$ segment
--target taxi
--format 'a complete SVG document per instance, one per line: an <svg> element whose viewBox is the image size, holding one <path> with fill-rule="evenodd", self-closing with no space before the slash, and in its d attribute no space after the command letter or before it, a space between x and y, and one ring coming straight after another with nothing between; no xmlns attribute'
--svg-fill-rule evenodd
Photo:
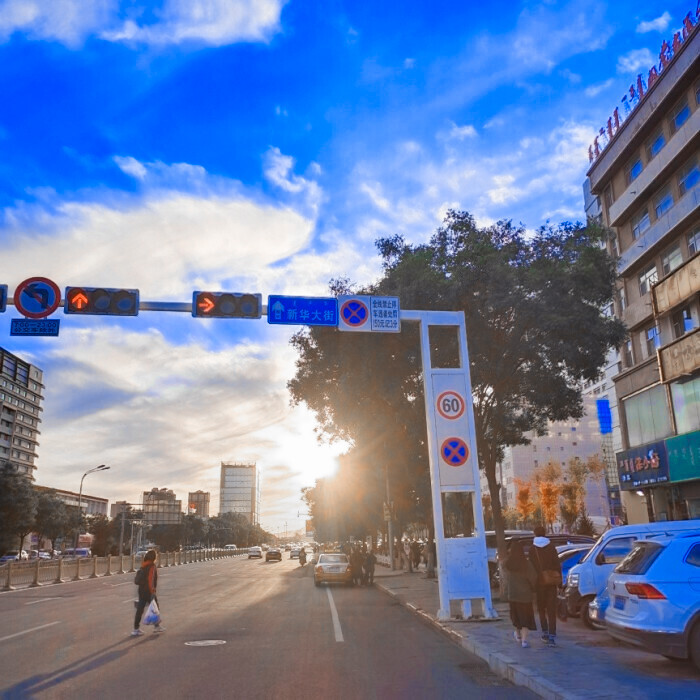
<svg viewBox="0 0 700 700"><path fill-rule="evenodd" d="M346 554L338 552L339 553L320 553L314 567L314 582L317 587L324 583L340 583L348 585L352 583L352 574L349 560Z"/></svg>

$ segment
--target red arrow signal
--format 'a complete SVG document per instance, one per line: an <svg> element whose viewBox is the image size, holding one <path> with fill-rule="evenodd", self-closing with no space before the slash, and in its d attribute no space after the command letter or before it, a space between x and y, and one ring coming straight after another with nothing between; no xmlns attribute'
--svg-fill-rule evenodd
<svg viewBox="0 0 700 700"><path fill-rule="evenodd" d="M210 312L214 308L215 304L214 300L208 296L203 295L199 297L197 305L201 310L205 314Z"/></svg>
<svg viewBox="0 0 700 700"><path fill-rule="evenodd" d="M82 309L86 306L88 302L88 298L84 292L81 290L71 296L70 304L78 309Z"/></svg>

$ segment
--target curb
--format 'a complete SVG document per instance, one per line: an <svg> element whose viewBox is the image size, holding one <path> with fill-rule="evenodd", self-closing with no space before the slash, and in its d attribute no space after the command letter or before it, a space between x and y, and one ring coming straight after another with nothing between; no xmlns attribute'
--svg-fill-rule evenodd
<svg viewBox="0 0 700 700"><path fill-rule="evenodd" d="M397 594L375 580L375 587L399 602L424 622L440 632L456 645L486 662L493 672L517 686L527 688L546 700L579 700L581 696L574 693L553 683L538 673L530 670L505 653L494 652L474 641L463 636L458 632L447 627L423 610L408 602L402 602Z"/></svg>

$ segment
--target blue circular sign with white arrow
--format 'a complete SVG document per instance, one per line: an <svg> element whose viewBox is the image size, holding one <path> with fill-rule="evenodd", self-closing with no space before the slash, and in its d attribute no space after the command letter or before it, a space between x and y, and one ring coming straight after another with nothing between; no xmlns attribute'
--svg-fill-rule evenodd
<svg viewBox="0 0 700 700"><path fill-rule="evenodd" d="M60 303L60 289L52 280L42 277L33 277L21 282L16 289L14 295L14 305L26 318L35 319L47 317L57 309Z"/></svg>

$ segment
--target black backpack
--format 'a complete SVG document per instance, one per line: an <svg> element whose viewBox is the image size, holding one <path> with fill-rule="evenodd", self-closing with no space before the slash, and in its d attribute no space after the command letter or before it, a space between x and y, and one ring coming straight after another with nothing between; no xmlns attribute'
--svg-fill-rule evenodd
<svg viewBox="0 0 700 700"><path fill-rule="evenodd" d="M146 572L146 567L140 567L135 576L134 583L139 586L146 582L147 573Z"/></svg>

